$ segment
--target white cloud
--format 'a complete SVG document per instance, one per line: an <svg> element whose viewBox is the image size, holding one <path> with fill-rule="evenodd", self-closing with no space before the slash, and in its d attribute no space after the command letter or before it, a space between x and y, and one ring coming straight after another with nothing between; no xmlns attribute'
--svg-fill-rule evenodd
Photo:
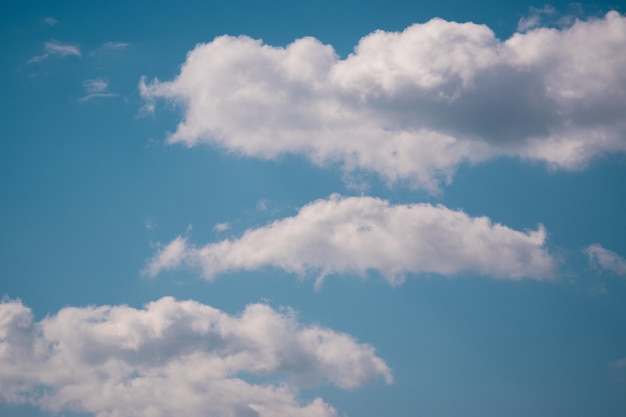
<svg viewBox="0 0 626 417"><path fill-rule="evenodd" d="M549 18L556 14L556 10L552 6L548 5L544 5L542 8L538 8L531 6L529 10L529 15L519 19L517 28L518 32L525 32L531 29L534 29L540 26L545 26L544 21Z"/></svg>
<svg viewBox="0 0 626 417"><path fill-rule="evenodd" d="M528 15L519 19L517 28L518 32L524 32L541 27L544 28L555 28L562 29L572 26L578 20L584 20L585 13L584 11L585 7L580 3L569 3L566 12L562 12L547 4L540 8L530 6Z"/></svg>
<svg viewBox="0 0 626 417"><path fill-rule="evenodd" d="M42 61L54 55L65 56L81 56L80 50L77 45L68 44L64 44L55 40L44 43L44 54L33 57L27 63L34 63Z"/></svg>
<svg viewBox="0 0 626 417"><path fill-rule="evenodd" d="M218 232L222 232L230 229L230 226L228 222L221 222L223 223L219 223L215 224L214 229L214 230Z"/></svg>
<svg viewBox="0 0 626 417"><path fill-rule="evenodd" d="M145 268L144 273L150 276L155 276L161 271L175 268L179 266L186 251L186 241L183 237L178 237L172 241L158 252L158 256L153 258L147 267Z"/></svg>
<svg viewBox="0 0 626 417"><path fill-rule="evenodd" d="M126 42L114 42L106 42L102 44L102 45L91 52L92 56L100 55L112 52L124 50L130 46L130 44Z"/></svg>
<svg viewBox="0 0 626 417"><path fill-rule="evenodd" d="M258 201L256 205L256 209L260 211L265 211L268 209L267 205L268 205L266 200L262 199Z"/></svg>
<svg viewBox="0 0 626 417"><path fill-rule="evenodd" d="M626 368L626 358L622 358L612 363L611 366L615 368Z"/></svg>
<svg viewBox="0 0 626 417"><path fill-rule="evenodd" d="M91 94L104 92L108 87L108 82L102 79L90 79L92 80L87 80L83 82L83 85L86 91Z"/></svg>
<svg viewBox="0 0 626 417"><path fill-rule="evenodd" d="M55 413L69 410L87 412L98 417L193 417L201 415L217 415L227 417L336 416L334 409L319 398L305 404L297 398L302 386L327 382L349 390L381 377L390 383L392 378L389 368L369 345L357 343L351 336L324 328L299 324L292 311L278 312L263 304L249 305L239 316L231 316L209 306L192 301L178 301L167 297L148 304L140 310L126 306L68 307L38 322L34 322L31 311L20 302L5 300L0 305L0 396L6 401L18 403L28 402ZM246 381L252 375L255 382Z"/></svg>
<svg viewBox="0 0 626 417"><path fill-rule="evenodd" d="M105 42L101 47L101 48L106 49L114 49L112 50L124 49L128 47L130 43L124 42Z"/></svg>
<svg viewBox="0 0 626 417"><path fill-rule="evenodd" d="M120 94L109 92L108 89L108 82L100 78L83 81L83 86L87 94L85 96L81 97L80 101L83 102L96 98L118 97Z"/></svg>
<svg viewBox="0 0 626 417"><path fill-rule="evenodd" d="M43 23L49 26L53 26L59 23L60 22L56 19L52 17L47 17L43 19Z"/></svg>
<svg viewBox="0 0 626 417"><path fill-rule="evenodd" d="M401 282L406 273L434 273L451 276L467 272L498 278L515 279L526 277L537 279L548 279L554 277L555 262L544 247L546 234L541 225L536 231L520 232L492 222L487 217L471 217L461 211L454 211L442 206L433 206L428 204L392 205L386 201L369 197L342 197L335 195L326 200L319 200L305 206L294 216L278 220L264 227L248 230L240 237L196 247L188 243L186 238L178 237L158 252L148 264L145 272L153 276L166 269L184 266L200 269L205 277L210 280L220 273L237 270L253 270L269 266L304 275L318 274L320 283L324 275L336 273L354 273L363 275L372 270L380 271L391 283Z"/></svg>
<svg viewBox="0 0 626 417"><path fill-rule="evenodd" d="M500 156L517 157L544 162L556 169L580 169L598 154L626 151L626 124L623 116L626 111L626 18L612 11L601 19L578 21L563 29L536 28L501 42L487 26L470 23L461 24L437 19L414 25L401 32L377 31L361 39L353 54L341 60L331 47L311 38L299 39L286 47L273 47L247 37L221 36L190 51L178 77L169 82L141 80L140 90L148 105L160 98L178 103L185 109L185 118L168 138L170 143L182 142L190 147L204 141L251 157L274 158L283 153L303 154L317 164L339 162L347 172L360 169L374 171L390 182L402 180L433 190L451 179L458 164L475 163Z"/></svg>
<svg viewBox="0 0 626 417"><path fill-rule="evenodd" d="M584 249L584 252L587 256L589 261L593 266L610 272L620 276L626 276L626 260L616 253L604 248L599 244L592 244Z"/></svg>

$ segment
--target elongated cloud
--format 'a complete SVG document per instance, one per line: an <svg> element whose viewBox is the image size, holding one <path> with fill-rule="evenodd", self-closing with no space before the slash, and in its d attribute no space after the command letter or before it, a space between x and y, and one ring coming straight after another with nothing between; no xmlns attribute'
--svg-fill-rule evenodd
<svg viewBox="0 0 626 417"><path fill-rule="evenodd" d="M118 42L108 41L110 42L105 42L97 48L90 53L90 55L95 56L102 56L103 54L107 54L115 52L123 51L131 46L131 44L127 42Z"/></svg>
<svg viewBox="0 0 626 417"><path fill-rule="evenodd" d="M339 162L347 171L358 169L374 171L388 181L407 180L416 186L435 189L452 178L455 168L462 163L475 163L503 155L544 162L556 169L582 169L595 155L626 151L626 53L626 18L612 11L600 20L576 21L566 29L533 28L501 42L487 26L470 23L461 24L437 19L414 25L401 32L377 31L361 39L351 55L341 60L331 47L311 38L298 39L286 47L272 47L252 38L223 36L196 47L188 55L177 78L168 82L141 80L140 90L149 108L157 98L178 102L185 110L184 118L168 141L192 146L204 141L252 157L272 158L285 153L302 154L317 163Z"/></svg>
<svg viewBox="0 0 626 417"><path fill-rule="evenodd" d="M127 48L130 44L126 42L106 42L99 48L103 49L114 50L118 50Z"/></svg>
<svg viewBox="0 0 626 417"><path fill-rule="evenodd" d="M241 237L209 244L203 247L195 247L180 236L163 248L148 264L146 272L153 276L164 270L184 266L200 269L206 279L211 279L223 272L238 270L253 270L269 266L304 275L316 274L323 278L326 274L343 273L365 274L370 270L380 271L391 283L401 281L406 274L434 273L451 276L465 272L498 278L515 279L523 278L546 279L553 277L554 261L544 247L546 233L541 225L536 231L520 232L492 222L487 217L471 217L461 211L454 211L442 206L433 206L428 204L392 205L386 201L369 197L356 197L344 198L334 195L326 200L319 200L301 208L295 216L278 220L267 226L246 231Z"/></svg>
<svg viewBox="0 0 626 417"><path fill-rule="evenodd" d="M77 45L68 44L64 44L55 40L44 43L44 53L40 55L36 56L32 58L27 62L34 63L42 61L54 55L65 56L81 56L80 50Z"/></svg>
<svg viewBox="0 0 626 417"><path fill-rule="evenodd" d="M584 249L584 252L587 256L590 263L594 266L601 269L620 276L626 276L626 260L614 252L604 248L599 244L592 244Z"/></svg>
<svg viewBox="0 0 626 417"><path fill-rule="evenodd" d="M125 306L109 306L62 309L55 315L34 323L31 311L18 301L5 300L0 306L0 395L6 402L29 402L54 413L69 410L88 412L99 417L127 416L184 417L215 415L230 417L274 416L336 416L334 409L319 398L303 405L298 399L299 387L327 382L349 390L380 377L392 382L390 370L369 345L357 343L351 336L316 326L301 326L291 311L278 312L263 304L249 305L239 316L231 316L209 306L192 301L178 301L167 297L151 303L139 310ZM245 379L255 375L254 383Z"/></svg>

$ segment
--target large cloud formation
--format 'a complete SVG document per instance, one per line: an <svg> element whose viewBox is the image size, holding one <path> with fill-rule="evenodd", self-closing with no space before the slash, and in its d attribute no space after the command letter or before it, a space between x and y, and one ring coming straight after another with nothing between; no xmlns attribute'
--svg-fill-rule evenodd
<svg viewBox="0 0 626 417"><path fill-rule="evenodd" d="M278 220L264 227L248 230L240 238L213 243L198 248L191 245L183 237L178 237L160 250L147 265L146 272L153 276L164 270L184 265L201 270L208 280L220 273L235 270L252 270L269 266L304 275L314 273L323 278L326 274L339 273L365 274L370 270L380 271L391 283L401 282L406 273L432 273L451 275L467 272L500 278L515 279L523 278L548 279L554 277L555 262L544 247L546 233L541 225L536 231L522 232L491 222L487 217L471 217L463 212L429 204L393 205L386 201L370 197L342 197L333 194L329 199L315 201L301 208L295 216Z"/></svg>
<svg viewBox="0 0 626 417"><path fill-rule="evenodd" d="M189 146L205 141L247 156L270 158L286 153L302 154L317 163L339 162L347 171L358 169L374 171L390 183L401 179L434 190L451 178L460 163L475 163L502 155L546 162L552 168L579 169L600 154L626 151L626 17L612 11L603 18L576 22L564 29L536 28L501 42L487 26L436 19L409 27L402 32L375 32L361 39L352 54L341 60L332 48L312 38L300 38L286 47L273 47L247 37L221 36L190 51L178 77L171 82L141 81L140 89L149 106L159 98L181 103L185 110L184 119L168 139L170 143L181 142Z"/></svg>
<svg viewBox="0 0 626 417"><path fill-rule="evenodd" d="M369 345L359 344L351 336L320 327L299 325L292 311L278 312L263 304L249 305L239 316L231 316L209 306L192 301L178 301L167 297L148 304L140 310L124 306L109 306L62 309L55 315L34 323L31 310L18 301L4 300L0 305L0 395L5 401L21 403L27 402L56 413L66 410L85 412L101 417L192 417L201 416L244 417L304 417L337 416L336 411L319 397L305 404L298 397L299 387L327 382L349 390L379 377L392 382L391 371Z"/></svg>

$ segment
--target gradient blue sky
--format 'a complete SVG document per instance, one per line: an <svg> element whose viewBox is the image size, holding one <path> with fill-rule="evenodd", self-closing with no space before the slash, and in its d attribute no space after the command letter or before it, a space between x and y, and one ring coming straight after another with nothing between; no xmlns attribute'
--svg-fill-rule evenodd
<svg viewBox="0 0 626 417"><path fill-rule="evenodd" d="M36 336L62 308L127 305L136 309L167 296L212 306L231 316L240 314L248 304L263 303L283 315L285 306L294 309L299 326L321 326L373 347L394 375L389 385L381 372L354 377L359 383L347 390L323 372L350 377L359 364L342 369L339 362L284 377L283 373L256 375L250 368L235 376L261 388L281 383L293 390L300 406L319 396L342 416L494 417L499 416L626 416L626 128L626 66L626 18L619 2L542 4L524 1L475 3L443 0L429 4L414 1L370 2L205 1L5 2L0 6L2 139L0 145L0 295L5 297L0 323L0 416L134 415L128 410L80 396L55 408L44 401L43 391L53 398L62 387L37 376L20 389L15 375L28 374L27 358L6 353L20 344L8 307L18 301L31 310ZM190 52L222 35L245 35L282 48L307 35L333 47L339 61L347 58L361 39L375 31L397 32L435 18L486 25L502 43L518 32L531 33L547 26L562 34L581 22L603 22L611 9L618 12L614 37L606 41L616 59L598 58L574 76L594 75L593 98L570 96L557 114L576 107L576 122L559 120L549 127L566 138L589 126L612 140L581 132L590 150L582 162L568 167L531 155L524 138L503 145L488 134L516 119L505 106L493 116L470 96L465 103L482 116L456 126L458 113L443 114L441 132L461 138L467 129L468 143L485 145L494 156L451 162L452 178L433 187L411 176L388 182L396 167L347 169L341 155L316 163L308 151L282 152L269 159L251 150L244 156L235 141L262 142L263 130L233 104L222 107L219 85L234 82L207 68L220 54L198 58L198 72L184 79L181 69ZM406 265L391 256L377 263L358 245L319 261L305 254L319 249L339 252L324 236L341 234L342 220L331 216L312 241L305 232L281 235L266 226L274 221L298 223L300 208L336 200L344 203L379 204L402 208L423 202L474 218L484 216L507 229L501 241L490 228L481 239L491 242L482 253L471 232L458 225L444 231L432 224L428 234L397 243L409 254ZM354 106L340 94L331 98L366 122L380 116L383 132L414 128L413 122L436 130L440 125L420 117L432 108L434 121L442 110L426 99L409 119L395 122L393 105L411 106L413 90L398 89L379 101ZM168 144L179 123L188 120L203 92L217 101L217 109L190 123L202 131L217 113L231 120L214 122L227 133L218 145L205 132ZM460 88L460 94L498 82L495 103L518 105L513 79L486 76ZM272 252L256 264L222 255L210 262L196 249L228 241L243 257ZM187 247L172 265L146 272L178 237ZM528 90L529 103L540 103L559 72L542 78L542 94ZM227 416L254 416L233 403L210 411ZM456 260L457 248L480 252L479 264ZM410 257L425 258L424 245L437 248L431 269ZM533 244L526 237L541 224L546 229L545 241ZM231 72L245 78L249 67L226 60ZM386 273L398 266L405 281L389 284ZM548 257L553 265L531 267L529 258ZM245 239L245 231L268 232L264 240ZM179 415L199 415L181 399ZM570 74L569 50L563 49L563 74ZM203 280L202 261L218 272ZM321 270L329 272L320 288L313 285ZM506 268L521 258L521 276ZM454 53L445 46L435 54L445 60ZM338 141L359 127L349 122ZM397 244L391 232L379 246ZM193 87L167 94L185 81ZM70 340L86 337L77 326ZM280 97L284 84L269 85ZM596 51L579 46L581 57ZM53 363L43 363L49 373L57 372ZM572 85L586 85L587 79L573 79ZM304 274L288 266L305 264ZM149 92L139 91L143 76ZM147 415L139 404L135 415ZM510 244L514 232L521 243ZM142 377L138 367L130 379ZM150 405L150 396L136 399Z"/></svg>

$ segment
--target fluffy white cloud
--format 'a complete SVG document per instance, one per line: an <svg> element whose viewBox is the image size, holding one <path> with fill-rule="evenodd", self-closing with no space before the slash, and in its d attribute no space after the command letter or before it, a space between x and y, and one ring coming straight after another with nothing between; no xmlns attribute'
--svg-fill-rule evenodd
<svg viewBox="0 0 626 417"><path fill-rule="evenodd" d="M342 197L334 195L326 200L319 200L303 207L295 216L278 220L265 227L248 230L239 239L225 240L200 247L191 246L185 238L178 237L157 253L147 266L146 272L153 276L161 271L183 265L200 269L206 278L210 279L222 272L236 270L252 270L269 266L304 275L319 274L321 280L326 274L341 273L365 274L370 270L380 271L390 282L401 282L406 273L433 273L452 275L467 272L500 278L516 279L527 277L538 279L553 278L555 262L544 247L546 233L541 225L536 231L520 232L492 222L486 217L471 217L463 212L429 204L391 205L386 201L370 197Z"/></svg>
<svg viewBox="0 0 626 417"><path fill-rule="evenodd" d="M284 153L303 154L316 163L339 162L347 170L364 169L376 172L388 181L407 180L414 185L434 189L450 179L460 163L475 163L502 155L543 161L555 168L579 169L598 154L626 151L626 70L626 18L612 11L601 19L578 21L563 29L536 28L501 42L487 26L470 23L461 24L437 19L413 25L400 33L377 31L361 39L353 54L341 60L331 47L311 38L299 39L286 47L272 47L252 38L223 36L196 47L188 55L177 78L169 82L140 82L140 90L149 107L158 98L179 102L185 109L185 118L168 139L170 143L181 142L189 146L205 141L248 156L272 158Z"/></svg>
<svg viewBox="0 0 626 417"><path fill-rule="evenodd" d="M44 43L44 53L40 55L36 56L32 58L27 62L34 63L42 61L54 55L65 56L81 56L80 50L77 45L68 44L64 44L55 40Z"/></svg>
<svg viewBox="0 0 626 417"><path fill-rule="evenodd" d="M304 404L298 398L299 387L325 382L350 389L380 377L392 382L391 371L369 345L357 343L351 336L316 326L301 326L292 311L278 312L263 304L249 305L239 316L231 316L209 306L192 301L178 301L167 297L148 304L140 310L124 306L106 306L62 309L55 315L34 323L31 311L19 301L4 300L0 306L0 395L6 402L29 402L49 411L75 410L91 413L99 417L178 417L206 415L231 417L336 416L334 409L319 398Z"/></svg>
<svg viewBox="0 0 626 417"><path fill-rule="evenodd" d="M620 276L626 276L626 260L614 252L604 248L599 244L592 244L584 249L584 253L586 254L590 263L596 267L610 272Z"/></svg>

